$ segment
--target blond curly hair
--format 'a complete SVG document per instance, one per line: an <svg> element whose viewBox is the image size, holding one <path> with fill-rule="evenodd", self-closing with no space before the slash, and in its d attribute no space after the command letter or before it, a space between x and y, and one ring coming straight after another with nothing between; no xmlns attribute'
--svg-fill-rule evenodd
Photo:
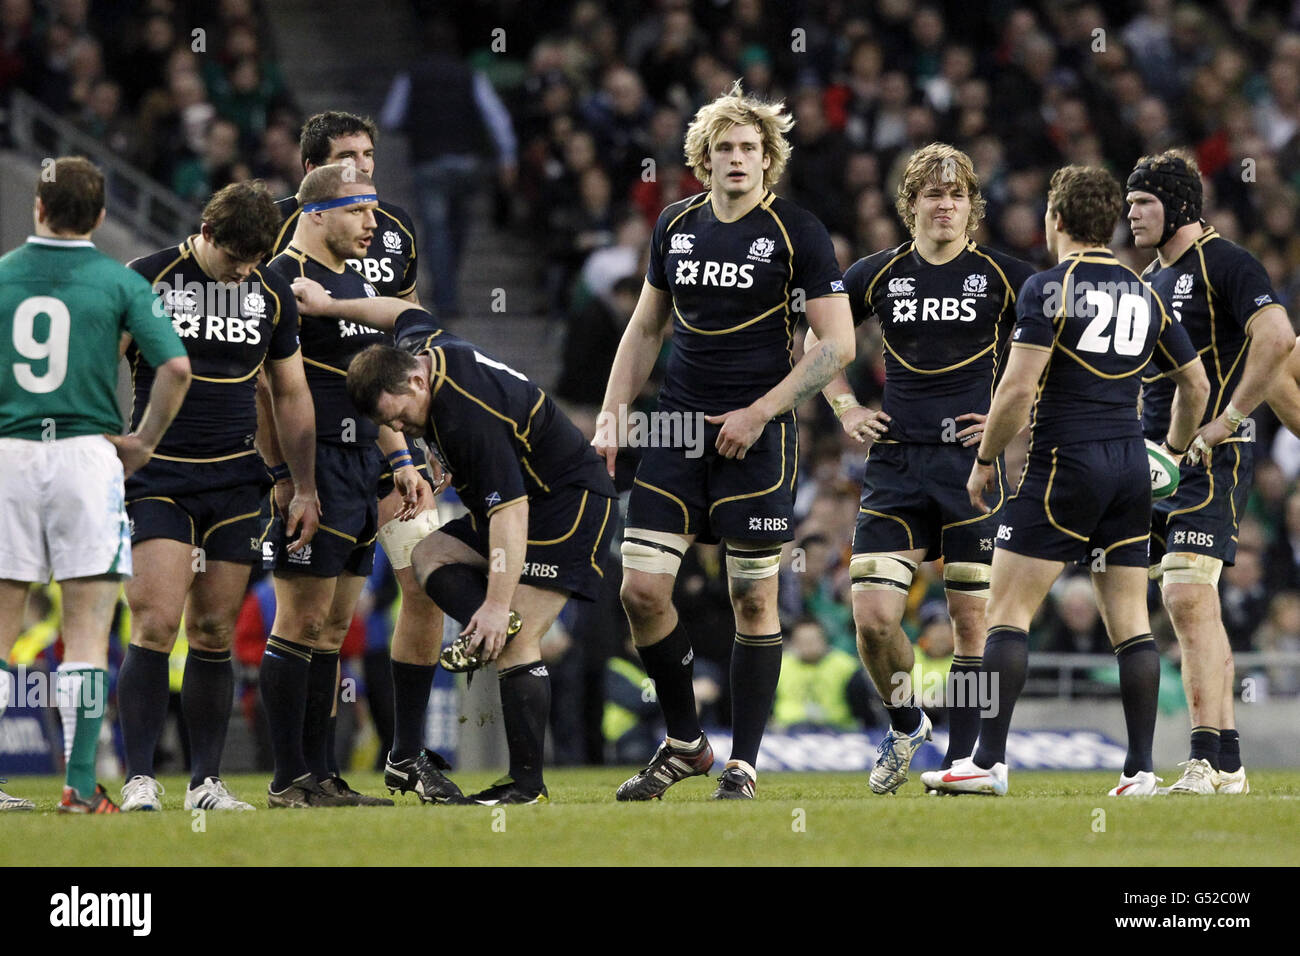
<svg viewBox="0 0 1300 956"><path fill-rule="evenodd" d="M971 208L965 232L969 236L975 233L984 217L986 201L980 190L980 182L969 156L961 150L944 143L932 143L912 153L896 191L896 208L909 233L914 235L916 223L912 206L921 191L932 184L956 183L970 196Z"/></svg>
<svg viewBox="0 0 1300 956"><path fill-rule="evenodd" d="M708 189L711 185L711 172L706 166L712 148L719 138L734 126L752 125L759 130L764 155L771 160L764 174L764 188L771 188L781 179L792 150L785 134L793 127L794 119L784 109L784 103L780 101L768 103L744 94L738 79L729 91L699 109L689 126L685 137L684 152L687 164L697 179Z"/></svg>

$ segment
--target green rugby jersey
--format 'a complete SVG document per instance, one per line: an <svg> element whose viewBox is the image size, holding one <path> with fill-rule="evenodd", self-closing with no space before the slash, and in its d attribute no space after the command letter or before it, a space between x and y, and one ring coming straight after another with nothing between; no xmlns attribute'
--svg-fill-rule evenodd
<svg viewBox="0 0 1300 956"><path fill-rule="evenodd" d="M30 237L25 244L0 258L0 437L31 439L60 439L92 434L121 432L123 419L116 395L120 335L128 331L153 368L187 353L166 315L154 309L155 297L147 280L96 249L91 241Z"/></svg>

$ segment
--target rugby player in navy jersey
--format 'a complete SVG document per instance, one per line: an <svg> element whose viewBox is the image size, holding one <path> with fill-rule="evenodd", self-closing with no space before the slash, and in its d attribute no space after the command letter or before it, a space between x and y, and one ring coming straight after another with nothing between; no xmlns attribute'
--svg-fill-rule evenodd
<svg viewBox="0 0 1300 956"><path fill-rule="evenodd" d="M439 648L427 636L441 631L442 615L418 584L410 567L410 552L415 543L438 526L436 508L426 508L407 521L396 517L404 506L401 494L394 489L391 467L386 465L377 484L379 540L388 557L402 595L392 633L391 664L395 712L395 735L387 771L409 785L401 788L421 790L414 762L422 750L424 718ZM398 206L381 198L374 212L376 221L373 239L364 254L348 256L347 263L361 273L380 296L400 297L417 306L417 243L412 218ZM300 132L301 159L305 173L328 164L349 163L368 176L374 177L377 130L371 119L340 111L328 111L309 117ZM284 220L277 238L275 252L282 252L292 238L301 209L297 195L276 202ZM421 451L413 447L409 449L414 465L423 477L439 485L443 479L435 463L432 476Z"/></svg>
<svg viewBox="0 0 1300 956"><path fill-rule="evenodd" d="M194 379L179 412L148 465L127 479L126 493L135 575L125 585L132 616L131 638L117 687L128 780L122 790L124 810L159 810L161 787L154 775L154 754L169 710L169 658L184 613L188 648L180 697L191 757L191 781L185 797L185 809L253 810L230 794L220 778L220 762L233 699L232 634L253 564L261 560L264 526L259 519L260 504L269 485L266 469L252 444L257 422L254 379L266 367L286 458L295 480L295 495L289 507L288 529L295 548L309 546L319 521L314 476L315 421L298 342L298 313L288 281L259 265L270 250L279 220L271 197L260 183L237 183L218 191L204 208L200 232L180 244L132 261L129 266L149 280L189 357ZM135 389L133 423L144 419L155 373L133 340L123 339Z"/></svg>
<svg viewBox="0 0 1300 956"><path fill-rule="evenodd" d="M315 283L299 278L293 288L304 310L393 331L399 348L372 347L358 355L348 368L347 390L355 405L374 421L403 430L409 439L422 439L449 470L468 513L424 538L413 550L414 573L437 605L465 626L460 639L474 664L496 661L510 764L506 777L465 799L487 805L540 803L550 799L543 778L544 739L550 705L549 674L540 657L540 642L569 598L596 600L604 576L600 564L614 533L616 491L599 458L549 397L524 375L482 353L474 345L441 329L428 313L396 298L348 299L327 296Z"/></svg>
<svg viewBox="0 0 1300 956"><path fill-rule="evenodd" d="M862 408L842 374L822 391L848 434L870 446L851 558L852 603L860 655L885 704L892 727L881 742L869 784L876 793L894 793L906 780L913 755L931 733L931 721L916 703L911 685L914 648L901 627L913 575L920 562L942 557L945 588L954 629L955 652L944 701L951 719L945 766L971 753L979 728L979 702L975 683L983 651L990 562L1002 494L1001 465L998 469L997 503L987 515L972 508L964 487L1013 324L1018 290L1034 271L1027 263L976 244L970 238L982 221L985 203L969 156L949 145L933 143L913 153L897 189L897 209L914 239L857 261L844 275L855 325L875 315L882 324L886 378L881 411Z"/></svg>
<svg viewBox="0 0 1300 956"><path fill-rule="evenodd" d="M1151 360L1177 383L1166 437L1171 447L1185 447L1195 432L1209 389L1204 370L1183 328L1169 317L1156 293L1106 247L1122 212L1121 188L1109 172L1096 167L1069 166L1057 171L1051 180L1044 226L1048 249L1059 265L1031 278L1021 289L1009 358L995 393L966 489L973 508L986 511L985 493L1000 493L996 459L1032 413L1030 447L1020 484L1004 508L997 530L987 611L988 632L981 674L990 699L981 716L978 744L972 756L956 760L950 768L921 774L926 786L947 793L1007 793L1006 740L1016 701L1026 683L1028 626L1056 578L1067 564L1086 560L1119 667L1121 693L1128 735L1128 751L1120 782L1110 795L1139 796L1157 792L1151 752L1156 716L1160 660L1150 630L1146 601L1149 524L1152 505L1148 459L1137 408L1142 374Z"/></svg>
<svg viewBox="0 0 1300 956"><path fill-rule="evenodd" d="M1223 565L1235 562L1238 528L1253 478L1253 428L1240 426L1270 391L1295 343L1295 335L1264 268L1248 251L1225 239L1201 219L1202 192L1199 171L1190 153L1173 150L1140 160L1128 179L1129 223L1138 249L1156 249L1157 257L1143 274L1186 330L1206 365L1212 388L1203 423L1183 463L1178 491L1154 507L1152 535L1152 576L1161 580L1162 596L1182 649L1182 675L1192 722L1189 757L1171 794L1248 793L1234 711L1235 665L1222 617L1217 586ZM1143 425L1150 438L1168 423L1170 383L1154 380L1144 391Z"/></svg>
<svg viewBox="0 0 1300 956"><path fill-rule="evenodd" d="M757 756L780 672L782 639L776 599L781 545L791 539L797 460L795 406L819 390L853 358L852 323L829 236L817 218L773 193L791 151L785 135L794 122L780 106L744 96L737 82L731 91L699 109L685 136L686 161L709 190L669 206L661 213L653 234L645 283L612 367L594 445L612 474L629 409L649 375L671 323L672 349L653 427L656 439L641 451L622 546L625 572L621 595L633 636L666 718L667 738L644 770L618 788L618 800L653 800L680 779L710 771L714 753L698 722L692 679L693 646L671 598L682 556L693 541L724 542L736 631L731 658L732 752L713 797L753 798ZM820 340L795 366L792 346L795 327L803 313Z"/></svg>
<svg viewBox="0 0 1300 956"><path fill-rule="evenodd" d="M316 473L321 503L321 525L311 547L296 553L286 547L287 537L277 522L268 536L263 562L275 571L277 613L261 668L261 684L276 765L268 799L273 807L390 803L351 791L332 764L332 716L336 706L339 649L372 562L377 526L376 485L388 454L405 505L396 517L409 518L432 502L431 491L412 466L404 437L388 428L377 429L348 401L345 384L347 364L366 346L388 340L385 335L356 324L300 312L303 359L315 409L316 431ZM353 165L335 164L317 168L305 177L298 193L303 205L291 244L266 267L286 279L310 276L339 298L374 296L375 288L346 261L364 253L375 229L376 198L370 178ZM278 463L273 435L267 451L273 469Z"/></svg>

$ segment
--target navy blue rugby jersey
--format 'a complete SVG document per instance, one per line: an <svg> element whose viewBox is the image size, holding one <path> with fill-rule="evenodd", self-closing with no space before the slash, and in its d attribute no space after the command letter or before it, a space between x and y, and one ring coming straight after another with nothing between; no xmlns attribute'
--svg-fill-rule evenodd
<svg viewBox="0 0 1300 956"><path fill-rule="evenodd" d="M1108 250L1091 249L1066 256L1057 266L1031 277L1023 286L1017 308L1018 320L1012 336L1013 346L1043 349L1052 353L1039 384L1032 415L1031 447L1050 447L1079 442L1143 437L1137 408L1143 371L1151 361L1165 372L1181 369L1195 360L1197 354L1181 324L1172 320L1154 291Z"/></svg>
<svg viewBox="0 0 1300 956"><path fill-rule="evenodd" d="M1247 330L1250 322L1262 309L1279 303L1266 271L1250 252L1208 228L1176 262L1162 268L1157 258L1142 274L1168 306L1174 319L1181 323L1205 364L1211 392L1202 424L1219 416L1229 402L1244 369L1249 341ZM1175 385L1170 379L1159 377L1159 368L1148 369L1143 395L1143 429L1148 438L1161 441L1167 432Z"/></svg>
<svg viewBox="0 0 1300 956"><path fill-rule="evenodd" d="M671 296L673 336L660 407L715 414L747 406L778 384L793 367L793 338L803 302L828 295L843 295L844 286L827 230L813 215L769 191L755 207L733 223L717 219L708 191L671 205L660 214L651 241L646 281Z"/></svg>
<svg viewBox="0 0 1300 956"><path fill-rule="evenodd" d="M427 351L432 363L431 385L433 396L424 441L452 475L460 499L478 516L489 517L497 509L521 498L550 493L561 487L576 486L611 498L617 495L604 463L578 429L537 385L519 372L481 352L475 345L440 328L428 312L413 307L400 315L393 330L399 347L417 355Z"/></svg>
<svg viewBox="0 0 1300 956"><path fill-rule="evenodd" d="M205 460L250 451L257 425L256 376L266 358L286 359L298 351L299 322L296 302L285 279L264 267L257 267L243 283L215 283L198 265L191 236L180 244L137 259L127 265L149 281L189 356L193 379L180 410L155 450L158 456ZM134 398L131 423L137 429L148 404L155 371L132 340L125 355L132 371Z"/></svg>
<svg viewBox="0 0 1300 956"><path fill-rule="evenodd" d="M315 407L317 440L334 444L365 444L373 442L378 436L377 427L358 412L347 395L346 376L348 366L357 353L374 344L392 344L388 334L347 320L305 315L300 316L300 333L305 371ZM290 282L300 276L316 280L337 299L358 298L378 295L375 287L350 265L337 273L291 244L285 251L271 260L266 268Z"/></svg>
<svg viewBox="0 0 1300 956"><path fill-rule="evenodd" d="M964 250L949 262L937 265L925 261L911 241L859 260L844 274L855 326L874 316L881 322L887 375L881 408L893 419L882 441L932 443L953 442L955 417L970 412L987 413L996 377L1009 343L1019 289L1034 272L1032 265L968 241Z"/></svg>
<svg viewBox="0 0 1300 956"><path fill-rule="evenodd" d="M373 237L365 257L361 259L348 259L347 262L370 282L382 297L404 297L417 288L417 252L413 220L402 208L381 199L375 212L376 226ZM273 257L285 251L292 241L301 209L296 196L289 196L274 203L282 215L282 225L272 252Z"/></svg>

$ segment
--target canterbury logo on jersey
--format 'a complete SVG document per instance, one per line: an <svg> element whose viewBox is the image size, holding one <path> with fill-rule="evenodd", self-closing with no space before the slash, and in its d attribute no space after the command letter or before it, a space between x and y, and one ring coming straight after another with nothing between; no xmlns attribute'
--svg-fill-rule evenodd
<svg viewBox="0 0 1300 956"><path fill-rule="evenodd" d="M738 265L730 262L678 260L674 284L678 286L698 285L721 287L750 288L753 284L753 264Z"/></svg>
<svg viewBox="0 0 1300 956"><path fill-rule="evenodd" d="M234 344L258 345L261 341L258 318L252 318L188 315L178 315L172 319L173 329L181 339L201 338L211 341L219 341Z"/></svg>
<svg viewBox="0 0 1300 956"><path fill-rule="evenodd" d="M913 299L898 299L893 304L892 322L897 323L920 321L954 321L971 322L977 318L976 304L974 299L967 298L961 299L946 297L941 299L927 298L919 300Z"/></svg>
<svg viewBox="0 0 1300 956"><path fill-rule="evenodd" d="M910 277L898 277L889 279L888 286L888 295L897 295L910 294L914 293L914 279Z"/></svg>
<svg viewBox="0 0 1300 956"><path fill-rule="evenodd" d="M696 235L687 233L676 233L671 236L670 243L669 254L682 254L691 252L693 249L693 241Z"/></svg>

